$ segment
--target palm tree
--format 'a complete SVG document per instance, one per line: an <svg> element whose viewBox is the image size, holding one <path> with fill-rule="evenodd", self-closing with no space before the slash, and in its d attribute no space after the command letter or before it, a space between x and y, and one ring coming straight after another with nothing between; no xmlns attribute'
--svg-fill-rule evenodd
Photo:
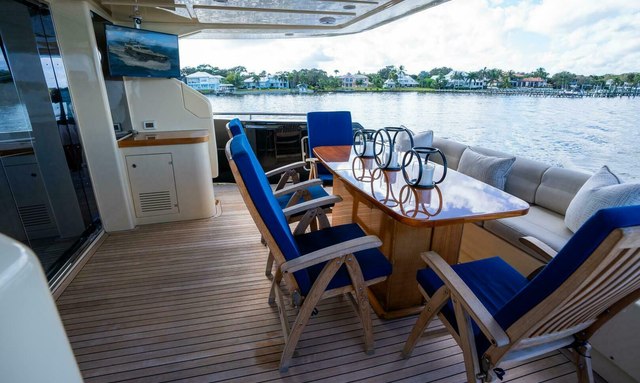
<svg viewBox="0 0 640 383"><path fill-rule="evenodd" d="M545 80L547 79L549 74L544 68L540 67L541 68L537 68L533 73L534 78L535 77L539 77Z"/></svg>

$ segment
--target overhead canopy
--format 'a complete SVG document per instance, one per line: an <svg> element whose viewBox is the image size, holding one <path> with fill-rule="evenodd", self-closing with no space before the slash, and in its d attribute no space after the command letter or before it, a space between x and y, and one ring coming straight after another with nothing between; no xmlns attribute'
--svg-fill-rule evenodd
<svg viewBox="0 0 640 383"><path fill-rule="evenodd" d="M282 38L339 35L361 32L448 1L448 0L252 0L96 0L112 17L114 22L123 25L133 25L133 16L141 17L143 21L143 28L177 34L182 37L195 38Z"/></svg>

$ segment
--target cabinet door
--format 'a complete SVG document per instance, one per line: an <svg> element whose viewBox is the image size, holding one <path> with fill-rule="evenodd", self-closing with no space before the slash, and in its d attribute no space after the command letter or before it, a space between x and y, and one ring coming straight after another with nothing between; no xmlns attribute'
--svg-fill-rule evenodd
<svg viewBox="0 0 640 383"><path fill-rule="evenodd" d="M145 217L179 213L179 209L177 197L173 164L172 155L168 153L162 154L132 155L126 156L126 160L130 185L137 217Z"/></svg>

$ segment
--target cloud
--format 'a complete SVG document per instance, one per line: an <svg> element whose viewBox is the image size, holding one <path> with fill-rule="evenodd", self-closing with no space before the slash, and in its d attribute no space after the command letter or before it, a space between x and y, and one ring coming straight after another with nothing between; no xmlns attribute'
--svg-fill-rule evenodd
<svg viewBox="0 0 640 383"><path fill-rule="evenodd" d="M181 64L192 66L205 63L221 67L243 65L252 71L266 70L270 72L316 67L331 73L336 69L342 72L374 72L387 65L404 65L410 74L440 66L450 66L460 70L477 70L486 66L527 72L542 66L552 73L567 70L582 74L597 74L639 71L640 53L640 0L613 0L605 2L594 0L454 0L372 30L354 35L326 38L285 39L277 40L181 40Z"/></svg>

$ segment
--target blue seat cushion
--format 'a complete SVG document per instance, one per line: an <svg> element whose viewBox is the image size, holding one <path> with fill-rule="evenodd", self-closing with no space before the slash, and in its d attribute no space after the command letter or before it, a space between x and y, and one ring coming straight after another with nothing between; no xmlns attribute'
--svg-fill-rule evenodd
<svg viewBox="0 0 640 383"><path fill-rule="evenodd" d="M590 219L586 221L542 271L503 308L496 313L495 318L502 328L506 329L555 291L585 262L608 235L617 228L640 226L640 205L602 209L595 213Z"/></svg>
<svg viewBox="0 0 640 383"><path fill-rule="evenodd" d="M491 314L493 315L501 308L528 283L527 279L499 257L485 259L451 266L456 273L469 287ZM418 270L417 277L418 282L427 293L431 296L444 284L432 269ZM489 342L484 336L476 324L474 322L473 329L479 355L483 354L489 346ZM442 309L442 314L457 332L457 324L452 304L450 300Z"/></svg>
<svg viewBox="0 0 640 383"><path fill-rule="evenodd" d="M233 136L243 135L245 134L244 129L244 128L241 122L238 118L233 118L228 124L228 126Z"/></svg>
<svg viewBox="0 0 640 383"><path fill-rule="evenodd" d="M323 197L330 196L322 186L316 185L318 186L313 186L307 189L309 192L312 200ZM277 198L279 204L282 209L286 207L294 193L289 193L284 195ZM299 203L304 201L299 201Z"/></svg>
<svg viewBox="0 0 640 383"><path fill-rule="evenodd" d="M323 165L319 164L318 165L318 178L322 180L324 185L325 184L331 184L333 181L333 174L330 173ZM321 169L325 169L327 173L323 173L322 174Z"/></svg>
<svg viewBox="0 0 640 383"><path fill-rule="evenodd" d="M298 248L302 254L307 254L317 250L349 240L365 236L367 234L356 224L345 224L296 236L294 238ZM381 252L376 248L357 252L354 254L362 270L363 276L365 281L380 277L391 275L392 268L391 264ZM344 264L337 272L328 285L327 290L346 286L351 284L351 279ZM306 295L317 278L325 265L325 262L306 268L311 284L303 284L299 279L298 282L302 295Z"/></svg>

